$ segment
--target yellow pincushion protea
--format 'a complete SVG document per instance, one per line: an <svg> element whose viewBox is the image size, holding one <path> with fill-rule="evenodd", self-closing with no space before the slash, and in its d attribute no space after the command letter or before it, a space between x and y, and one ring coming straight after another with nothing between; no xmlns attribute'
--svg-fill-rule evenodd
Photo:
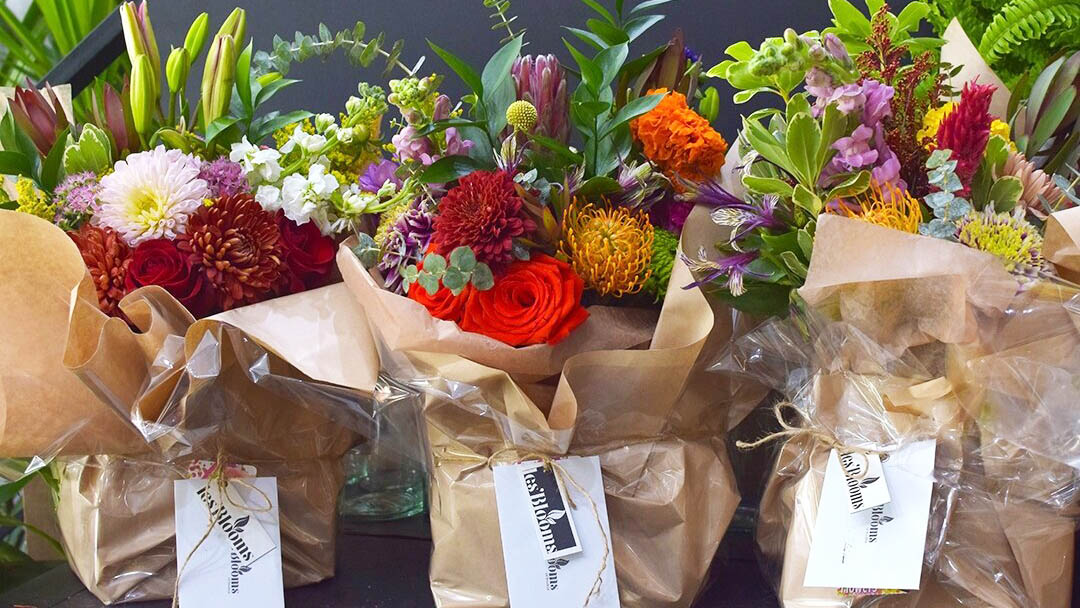
<svg viewBox="0 0 1080 608"><path fill-rule="evenodd" d="M866 192L855 197L854 201L860 207L856 210L845 204L838 205L829 211L881 226L914 234L918 232L919 226L922 221L922 212L919 202L906 191L891 184L881 185L874 181Z"/></svg>
<svg viewBox="0 0 1080 608"><path fill-rule="evenodd" d="M935 149L937 133L943 120L957 105L953 102L949 102L935 109L928 111L923 120L923 127L917 133L918 141L923 142L924 147L929 150ZM997 135L1008 141L1011 150L1016 151L1016 145L1011 139L1011 130L1009 125L1003 121L995 119L991 124L991 135Z"/></svg>
<svg viewBox="0 0 1080 608"><path fill-rule="evenodd" d="M625 208L599 207L589 203L581 204L576 198L564 212L561 252L567 259L576 274L582 278L587 288L593 289L601 295L618 297L639 292L651 274L650 265L653 251L654 229L644 212L634 212Z"/></svg>

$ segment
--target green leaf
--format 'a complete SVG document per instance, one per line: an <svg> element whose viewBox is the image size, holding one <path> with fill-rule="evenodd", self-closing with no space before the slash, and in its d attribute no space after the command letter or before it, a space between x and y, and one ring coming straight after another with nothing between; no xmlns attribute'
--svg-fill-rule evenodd
<svg viewBox="0 0 1080 608"><path fill-rule="evenodd" d="M628 21L624 26L625 31L629 37L630 41L634 41L654 25L664 19L664 15L646 15Z"/></svg>
<svg viewBox="0 0 1080 608"><path fill-rule="evenodd" d="M494 277L489 265L482 263L478 263L471 276L471 281L474 287L481 291L487 291L494 287Z"/></svg>
<svg viewBox="0 0 1080 608"><path fill-rule="evenodd" d="M438 293L440 286L440 282L438 278L425 270L420 272L417 277L417 282L428 294L433 296Z"/></svg>
<svg viewBox="0 0 1080 608"><path fill-rule="evenodd" d="M0 210L14 211L18 209L18 203L14 201L8 201L6 202L0 203Z"/></svg>
<svg viewBox="0 0 1080 608"><path fill-rule="evenodd" d="M282 78L274 81L262 87L256 94L254 102L254 108L258 107L270 99L281 90L298 82L299 80Z"/></svg>
<svg viewBox="0 0 1080 608"><path fill-rule="evenodd" d="M578 165L582 163L583 159L581 155L576 153L566 145L559 141L549 137L532 134L528 136L530 140L553 152L568 165Z"/></svg>
<svg viewBox="0 0 1080 608"><path fill-rule="evenodd" d="M621 188L618 181L610 177L599 175L588 179L578 190L577 194L583 197L588 197L599 196L619 191Z"/></svg>
<svg viewBox="0 0 1080 608"><path fill-rule="evenodd" d="M260 143L279 129L306 119L314 115L310 112L302 110L299 110L280 115L265 117L254 124L248 134L249 140L254 143Z"/></svg>
<svg viewBox="0 0 1080 608"><path fill-rule="evenodd" d="M24 487L35 478L34 474L24 476L17 480L5 483L0 486L0 504L6 504L12 500L19 492Z"/></svg>
<svg viewBox="0 0 1080 608"><path fill-rule="evenodd" d="M801 279L805 279L808 272L807 266L800 260L796 254L790 251L784 251L780 253L780 257L784 263L789 272Z"/></svg>
<svg viewBox="0 0 1080 608"><path fill-rule="evenodd" d="M835 104L829 104L826 108L822 118L821 139L816 158L815 173L820 175L838 151L832 145L847 133L849 118L842 113Z"/></svg>
<svg viewBox="0 0 1080 608"><path fill-rule="evenodd" d="M5 175L26 176L24 177L34 178L31 160L24 155L18 152L4 150L0 152L0 174Z"/></svg>
<svg viewBox="0 0 1080 608"><path fill-rule="evenodd" d="M466 273L470 273L477 267L477 261L474 253L470 247L466 246L460 246L451 251L450 258L450 263L453 268L456 268Z"/></svg>
<svg viewBox="0 0 1080 608"><path fill-rule="evenodd" d="M461 118L449 118L451 119L442 120L431 123L416 132L417 136L425 136L444 131L450 128L475 127L483 127L484 123L472 120Z"/></svg>
<svg viewBox="0 0 1080 608"><path fill-rule="evenodd" d="M1043 148L1045 144L1062 123L1069 111L1077 95L1077 88L1073 87L1068 89L1061 95L1052 100L1046 111L1041 115L1026 149L1032 153L1028 155L1031 159Z"/></svg>
<svg viewBox="0 0 1080 608"><path fill-rule="evenodd" d="M785 113L786 118L789 123L799 114L811 115L811 108L806 93L801 93L792 96L788 102Z"/></svg>
<svg viewBox="0 0 1080 608"><path fill-rule="evenodd" d="M808 230L804 229L800 229L797 233L797 241L803 255L806 259L810 259L812 257L813 243L813 238Z"/></svg>
<svg viewBox="0 0 1080 608"><path fill-rule="evenodd" d="M233 116L226 116L215 120L206 128L205 138L208 145L212 142L225 131L239 122L240 118Z"/></svg>
<svg viewBox="0 0 1080 608"><path fill-rule="evenodd" d="M605 21L593 18L586 21L587 27L605 42L605 46L628 42L629 38L626 32L611 24Z"/></svg>
<svg viewBox="0 0 1080 608"><path fill-rule="evenodd" d="M428 40L429 47L455 72L477 97L482 99L484 90L481 78L469 64L453 53L440 47L430 40Z"/></svg>
<svg viewBox="0 0 1080 608"><path fill-rule="evenodd" d="M637 117L647 113L653 109L662 101L664 94L654 94L640 97L624 105L606 125L601 137L606 137L617 128Z"/></svg>
<svg viewBox="0 0 1080 608"><path fill-rule="evenodd" d="M715 290L716 295L736 309L759 318L782 317L786 315L789 309L791 287L784 285L751 281L747 281L747 292L738 297L734 297L725 289L719 289Z"/></svg>
<svg viewBox="0 0 1080 608"><path fill-rule="evenodd" d="M826 201L831 201L840 198L847 198L862 193L869 187L871 179L871 175L869 171L862 171L858 173L850 175L837 185L832 188L826 196Z"/></svg>
<svg viewBox="0 0 1080 608"><path fill-rule="evenodd" d="M821 131L816 121L807 113L798 113L789 123L787 133L786 147L787 155L801 183L810 187L816 184L820 174L817 167L819 148L821 141Z"/></svg>
<svg viewBox="0 0 1080 608"><path fill-rule="evenodd" d="M442 278L442 282L443 286L450 290L453 295L459 295L464 289L468 283L468 278L464 272L454 267L450 267L446 271Z"/></svg>
<svg viewBox="0 0 1080 608"><path fill-rule="evenodd" d="M7 527L23 527L27 530L37 535L45 540L55 549L59 556L64 557L65 553L60 543L54 538L40 529L17 518L4 514L0 514L0 526Z"/></svg>
<svg viewBox="0 0 1080 608"><path fill-rule="evenodd" d="M988 199L988 203L993 203L995 211L1002 213L1011 211L1016 205L1024 191L1024 186L1020 179L1014 176L1005 176L995 181L989 192Z"/></svg>
<svg viewBox="0 0 1080 608"><path fill-rule="evenodd" d="M816 217L822 210L823 204L820 198L812 191L800 184L795 187L792 197L793 202L807 211L812 217Z"/></svg>
<svg viewBox="0 0 1080 608"><path fill-rule="evenodd" d="M612 13L605 8L595 0L581 0L582 3L590 7L612 25L616 25L616 21Z"/></svg>
<svg viewBox="0 0 1080 608"><path fill-rule="evenodd" d="M845 30L862 38L868 38L871 34L871 26L870 21L866 16L847 0L829 0L829 6L833 14L836 24Z"/></svg>
<svg viewBox="0 0 1080 608"><path fill-rule="evenodd" d="M568 31L569 31L588 44L599 50L604 49L607 45L606 41L596 34L592 32L578 28L563 26Z"/></svg>
<svg viewBox="0 0 1080 608"><path fill-rule="evenodd" d="M930 7L925 3L918 0L907 5L900 13L897 17L897 29L908 32L917 30L921 21L930 13Z"/></svg>
<svg viewBox="0 0 1080 608"><path fill-rule="evenodd" d="M62 170L64 153L66 149L69 127L60 133L48 155L42 164L41 168L40 185L45 192L50 193L53 191L60 180Z"/></svg>
<svg viewBox="0 0 1080 608"><path fill-rule="evenodd" d="M761 177L748 174L745 174L742 179L743 184L751 191L760 194L774 194L784 198L790 199L793 194L793 187L785 181L780 179L775 178Z"/></svg>
<svg viewBox="0 0 1080 608"><path fill-rule="evenodd" d="M631 15L651 9L662 5L672 1L673 0L645 0L634 7L630 13Z"/></svg>
<svg viewBox="0 0 1080 608"><path fill-rule="evenodd" d="M584 55L579 51L567 40L563 39L564 44L568 49L575 60L581 73L583 83L591 90L594 95L598 94L603 86L603 70L593 61Z"/></svg>
<svg viewBox="0 0 1080 608"><path fill-rule="evenodd" d="M0 564L7 565L11 565L29 562L33 561L31 557L14 546L6 542L0 542Z"/></svg>
<svg viewBox="0 0 1080 608"><path fill-rule="evenodd" d="M771 87L763 86L737 92L733 97L734 104L742 104L747 102L760 93L771 93L776 91Z"/></svg>
<svg viewBox="0 0 1080 608"><path fill-rule="evenodd" d="M482 168L477 161L470 157L459 155L444 156L423 170L419 177L423 183L446 183L451 182Z"/></svg>
<svg viewBox="0 0 1080 608"><path fill-rule="evenodd" d="M628 55L629 51L628 45L624 42L607 48L601 51L596 55L595 62L601 70L602 76L600 88L607 88L615 79L623 65Z"/></svg>
<svg viewBox="0 0 1080 608"><path fill-rule="evenodd" d="M516 98L516 90L514 82L511 76L511 68L520 51L522 43L522 36L517 36L497 51L484 67L481 77L483 95L482 99L487 114L489 134L494 135L502 131L506 124L505 110Z"/></svg>
<svg viewBox="0 0 1080 608"><path fill-rule="evenodd" d="M785 149L771 132L755 120L744 120L743 127L743 133L752 148L764 158L790 174L797 177L797 173Z"/></svg>

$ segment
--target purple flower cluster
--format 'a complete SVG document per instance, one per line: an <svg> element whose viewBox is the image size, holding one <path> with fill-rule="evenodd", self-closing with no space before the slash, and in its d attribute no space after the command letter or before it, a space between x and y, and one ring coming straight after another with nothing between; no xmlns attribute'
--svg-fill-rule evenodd
<svg viewBox="0 0 1080 608"><path fill-rule="evenodd" d="M402 181L396 176L396 172L399 167L397 163L384 159L376 163L370 164L362 175L359 176L357 184L362 191L373 193L377 193L387 182L393 182L396 186L401 187Z"/></svg>
<svg viewBox="0 0 1080 608"><path fill-rule="evenodd" d="M203 162L198 177L206 182L210 190L211 198L222 198L250 192L251 188L248 182L242 165L232 161L227 156L222 156L211 162Z"/></svg>
<svg viewBox="0 0 1080 608"><path fill-rule="evenodd" d="M893 88L874 80L864 80L860 83L836 86L830 74L814 67L806 77L806 90L816 98L814 113L819 116L828 105L835 105L842 114L860 116L860 124L850 136L841 138L832 145L838 152L821 177L826 180L837 174L869 169L874 180L880 184L891 184L901 189L906 189L906 185L899 175L901 167L899 159L885 141L883 121L891 115L891 101L895 93Z"/></svg>
<svg viewBox="0 0 1080 608"><path fill-rule="evenodd" d="M434 216L428 212L423 204L414 203L400 218L388 234L383 247L384 254L378 265L378 269L384 278L385 288L393 293L404 294L401 272L405 267L420 262L432 239L434 232Z"/></svg>
<svg viewBox="0 0 1080 608"><path fill-rule="evenodd" d="M535 57L527 55L515 60L512 71L517 91L517 99L530 102L538 111L538 121L533 133L554 139L563 143L568 143L570 136L569 101L566 74L555 55L540 55Z"/></svg>
<svg viewBox="0 0 1080 608"><path fill-rule="evenodd" d="M468 155L474 143L464 139L456 128L451 127L442 132L444 140L440 142L433 142L429 136L421 136L417 127L412 124L408 124L392 137L392 142L399 160L403 162L408 161L413 161L421 163L426 166L432 164L443 156ZM432 123L449 118L452 109L449 97L441 95L436 98L432 115Z"/></svg>
<svg viewBox="0 0 1080 608"><path fill-rule="evenodd" d="M54 222L64 230L76 230L98 210L99 203L98 197L102 191L102 187L98 178L93 172L88 171L70 175L59 184L54 192L56 200L58 204Z"/></svg>

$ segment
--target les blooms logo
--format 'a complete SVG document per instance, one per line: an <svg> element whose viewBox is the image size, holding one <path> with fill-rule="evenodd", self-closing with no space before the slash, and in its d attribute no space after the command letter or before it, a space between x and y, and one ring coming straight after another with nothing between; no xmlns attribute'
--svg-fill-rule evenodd
<svg viewBox="0 0 1080 608"><path fill-rule="evenodd" d="M558 575L560 570L569 563L569 560L565 558L547 560L546 583L548 591L554 591L558 589L559 583Z"/></svg>
<svg viewBox="0 0 1080 608"><path fill-rule="evenodd" d="M866 537L866 544L874 543L877 541L881 528L886 524L893 521L893 517L884 514L884 505L872 508L871 513L870 521L867 528Z"/></svg>

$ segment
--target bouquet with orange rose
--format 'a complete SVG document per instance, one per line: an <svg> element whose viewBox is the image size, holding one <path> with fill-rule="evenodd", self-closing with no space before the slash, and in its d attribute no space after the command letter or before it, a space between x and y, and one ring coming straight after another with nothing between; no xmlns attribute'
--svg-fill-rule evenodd
<svg viewBox="0 0 1080 608"><path fill-rule="evenodd" d="M439 605L497 606L509 603L489 457L497 453L599 456L604 477L620 599L624 606L689 606L697 593L738 500L722 438L728 423L725 407L744 411L762 395L749 385L707 378L698 362L732 336L731 314L718 316L693 281L678 251L680 242L694 248L712 238L706 212L684 198L683 180L719 177L728 145L709 123L716 115L715 94L696 91L698 60L680 39L639 60L629 61L631 41L652 18L646 6L631 15L615 8L610 25L628 32L622 37L587 36L601 46L593 56L574 51L582 81L570 91L567 73L553 56L520 56L523 36L512 34L482 70L475 70L440 46L431 47L472 90L466 112L438 92L439 76L390 84L390 101L402 113L392 152L375 187L415 193L409 202L384 211L372 236L362 234L339 250L338 267L378 342L381 368L423 392L432 470L432 590ZM578 514L578 526L591 525L588 515ZM582 142L570 147L571 127Z"/></svg>

